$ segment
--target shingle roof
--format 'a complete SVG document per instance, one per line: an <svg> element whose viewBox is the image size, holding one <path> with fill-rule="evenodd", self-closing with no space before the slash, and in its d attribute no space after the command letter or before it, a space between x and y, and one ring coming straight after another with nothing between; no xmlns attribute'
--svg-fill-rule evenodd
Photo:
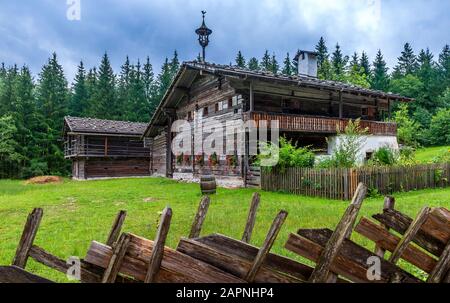
<svg viewBox="0 0 450 303"><path fill-rule="evenodd" d="M275 81L284 82L287 84L294 84L300 86L336 90L341 90L345 92L361 94L391 99L401 101L412 101L413 99L396 94L372 89L368 89L342 82L327 80L322 80L317 78L304 75L289 75L275 74L271 72L263 71L256 71L235 66L214 64L215 63L203 63L195 61L183 62L187 67L212 73L233 76L239 76L247 78L252 77L267 81Z"/></svg>
<svg viewBox="0 0 450 303"><path fill-rule="evenodd" d="M121 135L139 135L137 136L143 135L148 123L142 123L123 121L105 120L92 118L88 118L72 117L68 116L64 118L67 125L71 132L90 133L120 134Z"/></svg>

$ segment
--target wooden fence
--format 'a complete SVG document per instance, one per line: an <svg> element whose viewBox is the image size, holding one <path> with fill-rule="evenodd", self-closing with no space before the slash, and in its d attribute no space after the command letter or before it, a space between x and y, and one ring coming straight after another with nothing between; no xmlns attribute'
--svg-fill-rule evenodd
<svg viewBox="0 0 450 303"><path fill-rule="evenodd" d="M265 169L261 169L261 189L269 191L280 191L303 195L328 198L332 199L349 200L353 195L360 181L368 186L369 190L378 191L379 194L391 194L395 192L432 188L445 187L450 185L450 163L443 163L441 164L432 164L420 165L409 167L368 167L352 169L333 168L329 169L297 168L288 168L284 173L274 170L269 172Z"/></svg>

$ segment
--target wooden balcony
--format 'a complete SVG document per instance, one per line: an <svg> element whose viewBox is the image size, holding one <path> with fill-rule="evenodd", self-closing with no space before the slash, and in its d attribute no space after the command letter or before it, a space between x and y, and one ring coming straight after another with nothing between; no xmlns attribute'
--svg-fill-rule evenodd
<svg viewBox="0 0 450 303"><path fill-rule="evenodd" d="M260 121L267 121L268 128L270 125L270 121L279 121L279 126L281 131L296 131L300 132L313 133L336 134L337 130L344 131L346 126L348 125L349 119L334 118L328 117L303 116L298 115L253 112L249 113L244 113L244 120L254 120L259 128L260 124ZM363 128L367 128L369 134L376 135L386 135L397 136L397 127L396 123L363 120L362 120L359 125Z"/></svg>
<svg viewBox="0 0 450 303"><path fill-rule="evenodd" d="M81 145L76 142L72 142L69 145L66 141L64 152L65 152L65 158L84 157L111 157L134 158L150 158L150 153L148 148L125 145L115 145L89 144L85 144Z"/></svg>

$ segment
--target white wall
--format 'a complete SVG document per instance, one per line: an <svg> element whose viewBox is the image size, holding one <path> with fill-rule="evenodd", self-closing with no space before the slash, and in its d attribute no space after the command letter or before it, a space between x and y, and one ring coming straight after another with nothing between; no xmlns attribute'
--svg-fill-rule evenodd
<svg viewBox="0 0 450 303"><path fill-rule="evenodd" d="M367 152L373 152L382 147L390 147L390 148L399 151L399 145L396 136L367 135L368 136L361 136L364 143L360 151L357 156L358 162L362 163L364 161ZM342 139L346 135L342 135L338 136L332 136L328 138L328 154L330 155L334 153L334 151L340 143Z"/></svg>

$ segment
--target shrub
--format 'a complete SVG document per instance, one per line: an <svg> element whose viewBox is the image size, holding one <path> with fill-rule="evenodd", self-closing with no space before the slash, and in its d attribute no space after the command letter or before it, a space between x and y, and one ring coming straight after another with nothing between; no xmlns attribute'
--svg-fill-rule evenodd
<svg viewBox="0 0 450 303"><path fill-rule="evenodd" d="M381 165L391 166L395 164L398 160L398 156L397 152L389 147L385 146L387 147L382 147L375 151L372 156L371 160L374 164Z"/></svg>
<svg viewBox="0 0 450 303"><path fill-rule="evenodd" d="M315 160L315 156L313 152L309 146L305 147L297 147L297 144L293 144L291 139L290 141L283 137L282 137L280 138L279 157L278 162L275 167L283 172L286 168L293 167L313 167ZM260 153L257 158L256 164L261 165L261 160L268 158L267 154L273 155L273 149L277 147L270 143L260 142L260 146L262 150L264 150L265 154ZM271 167L267 167L267 169L271 170Z"/></svg>
<svg viewBox="0 0 450 303"><path fill-rule="evenodd" d="M420 125L409 117L408 105L404 104L399 105L399 111L395 112L394 119L398 126L398 140L403 144L411 146L418 146L418 139L420 132Z"/></svg>
<svg viewBox="0 0 450 303"><path fill-rule="evenodd" d="M446 151L445 151L439 155L433 158L432 161L434 163L450 163L450 150Z"/></svg>
<svg viewBox="0 0 450 303"><path fill-rule="evenodd" d="M363 145L365 140L362 136L366 135L369 129L362 129L360 126L360 119L356 119L355 121L350 120L343 133L338 128L338 136L340 139L339 143L330 159L324 163L319 165L330 165L327 167L334 167L349 168L357 166L357 157Z"/></svg>
<svg viewBox="0 0 450 303"><path fill-rule="evenodd" d="M438 145L443 145L450 144L450 108L448 109L441 109L432 117L429 132L429 137L431 144Z"/></svg>

